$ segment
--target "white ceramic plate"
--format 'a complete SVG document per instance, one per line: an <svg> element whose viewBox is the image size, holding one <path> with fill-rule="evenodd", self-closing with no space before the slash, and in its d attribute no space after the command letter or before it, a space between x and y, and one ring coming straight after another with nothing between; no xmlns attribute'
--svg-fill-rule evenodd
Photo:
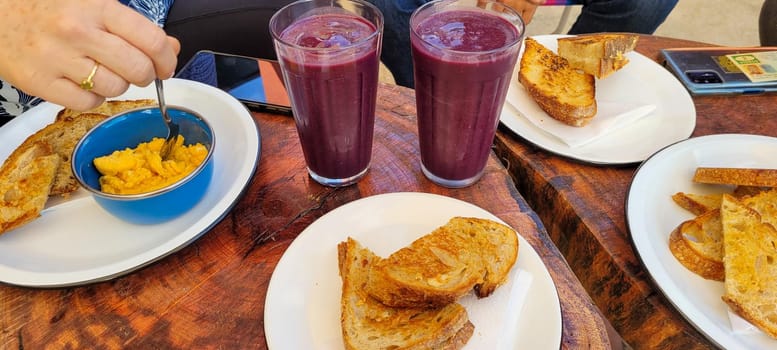
<svg viewBox="0 0 777 350"><path fill-rule="evenodd" d="M527 105L514 107L505 102L500 119L502 123L515 133L531 143L552 153L592 164L615 165L638 163L665 146L689 137L695 128L696 116L695 107L690 95L680 82L664 68L652 60L636 52L631 52L626 55L630 61L624 68L604 79L596 79L596 101L625 101L637 105L653 104L657 107L651 114L585 145L577 147L570 147L556 137L542 130L519 113L537 110L536 103L530 97L523 99ZM555 52L557 48L557 39L560 35L533 36L537 41ZM519 94L529 96L517 80L517 69L510 88ZM550 118L547 114L539 110L545 117Z"/></svg>
<svg viewBox="0 0 777 350"><path fill-rule="evenodd" d="M66 201L50 200L41 217L30 223L0 236L0 281L17 285L39 287L55 287L75 285L110 279L149 264L189 244L211 228L231 209L254 174L259 156L260 146L258 129L247 109L235 99L214 87L186 80L170 79L165 82L167 104L184 106L199 113L208 120L216 135L213 179L205 196L193 209L180 217L162 224L145 226L128 224L108 214L82 188ZM28 136L52 122L61 106L44 103L19 116L0 128L0 159L4 160ZM144 88L132 87L118 99L157 98L152 85Z"/></svg>
<svg viewBox="0 0 777 350"><path fill-rule="evenodd" d="M762 334L734 334L727 313L727 307L721 299L724 292L724 283L704 279L688 270L677 261L669 250L668 241L671 231L683 221L691 219L693 215L676 205L670 197L676 192L703 193L717 193L730 192L731 188L727 186L696 184L691 181L697 167L728 167L777 168L777 138L763 136L736 134L725 134L692 138L672 145L658 152L642 164L635 175L627 197L626 212L627 222L636 251L653 279L666 296L685 317L710 339L725 349L777 349L777 341Z"/></svg>
<svg viewBox="0 0 777 350"><path fill-rule="evenodd" d="M340 324L340 308L341 282L337 267L337 244L350 236L379 255L385 257L419 237L446 223L452 216L472 216L501 221L492 214L472 204L444 196L420 193L392 193L363 198L340 207L324 215L309 226L293 241L276 266L269 284L265 306L265 334L270 349L344 349ZM514 268L530 272L532 279L516 329L516 349L559 349L561 336L561 318L559 301L554 283L540 258L527 241L519 235L519 256ZM487 336L495 337L494 330L483 326L488 320L473 319L474 310L470 308L469 313L476 330L465 349L480 349ZM486 307L489 297L475 302L476 307Z"/></svg>

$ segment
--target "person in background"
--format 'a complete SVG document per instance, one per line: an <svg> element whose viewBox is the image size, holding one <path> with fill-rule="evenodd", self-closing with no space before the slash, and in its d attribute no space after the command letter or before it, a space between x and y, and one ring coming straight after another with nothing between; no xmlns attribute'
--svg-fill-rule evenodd
<svg viewBox="0 0 777 350"><path fill-rule="evenodd" d="M198 51L204 49L231 54L268 59L277 59L269 29L269 21L274 13L295 0L217 0L177 0L171 8L166 21L165 29L168 34L178 39L181 43L181 50L178 56L178 71Z"/></svg>
<svg viewBox="0 0 777 350"><path fill-rule="evenodd" d="M761 46L777 46L777 0L765 0L759 13L759 37Z"/></svg>
<svg viewBox="0 0 777 350"><path fill-rule="evenodd" d="M167 35L160 27L173 0L125 0L133 9L115 0L0 0L0 66L0 124L45 100L78 110L84 110L97 106L107 97L117 96L125 92L130 84L146 86L157 77L166 78L172 76L177 62L176 57L180 47L178 40Z"/></svg>
<svg viewBox="0 0 777 350"><path fill-rule="evenodd" d="M602 32L628 32L646 34L652 34L665 19L676 5L678 0L581 0L582 9L580 14L568 33L573 34L578 34ZM392 73L397 84L412 88L414 84L413 79L412 58L410 54L410 38L409 19L413 11L431 0L366 0L377 6L384 13L385 23L382 55L381 60ZM526 24L530 23L538 6L550 0L497 0L517 10L522 16Z"/></svg>

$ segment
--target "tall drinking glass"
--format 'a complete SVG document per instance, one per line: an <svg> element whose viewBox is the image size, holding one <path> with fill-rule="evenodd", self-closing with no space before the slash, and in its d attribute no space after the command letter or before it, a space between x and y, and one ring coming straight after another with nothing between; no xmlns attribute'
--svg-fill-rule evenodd
<svg viewBox="0 0 777 350"><path fill-rule="evenodd" d="M375 6L361 0L301 0L283 7L271 19L269 25L275 48L290 97L296 125L308 171L311 177L321 184L329 186L344 186L352 184L365 175L369 168L371 159L379 65L383 25L383 16Z"/></svg>
<svg viewBox="0 0 777 350"><path fill-rule="evenodd" d="M440 185L453 188L466 187L476 182L483 174L524 34L524 22L516 11L501 3L479 0L436 0L419 7L412 15L410 21L412 54L413 58L419 138L422 170L426 177Z"/></svg>

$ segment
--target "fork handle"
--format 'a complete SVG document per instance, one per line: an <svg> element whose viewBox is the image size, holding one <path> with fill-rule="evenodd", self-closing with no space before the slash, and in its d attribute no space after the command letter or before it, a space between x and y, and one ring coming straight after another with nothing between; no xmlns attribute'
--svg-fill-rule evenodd
<svg viewBox="0 0 777 350"><path fill-rule="evenodd" d="M167 124L173 122L167 113L167 108L166 103L164 97L163 87L163 83L161 79L157 78L155 80L155 84L159 105L161 113Z"/></svg>

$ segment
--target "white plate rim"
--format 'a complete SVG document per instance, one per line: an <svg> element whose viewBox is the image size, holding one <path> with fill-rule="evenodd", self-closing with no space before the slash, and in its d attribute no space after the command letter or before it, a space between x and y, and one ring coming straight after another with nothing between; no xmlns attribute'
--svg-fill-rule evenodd
<svg viewBox="0 0 777 350"><path fill-rule="evenodd" d="M777 341L762 334L733 334L726 312L727 307L720 297L723 293L723 283L704 279L686 269L671 254L668 247L668 239L671 229L694 216L677 206L669 196L678 191L697 193L725 192L728 187L722 186L693 184L691 180L697 166L722 167L777 167L777 160L764 162L769 156L754 155L750 150L757 146L768 147L773 152L777 152L777 138L759 135L741 134L717 134L696 137L674 143L657 152L640 165L635 174L627 194L625 207L626 221L635 252L647 270L650 277L675 308L710 341L723 348L765 349L777 347ZM651 215L662 217L658 228L648 223ZM689 295L688 290L693 290L695 294Z"/></svg>
<svg viewBox="0 0 777 350"><path fill-rule="evenodd" d="M369 227L401 226L422 224L430 229L443 224L452 216L460 215L486 218L504 223L501 219L476 205L446 196L417 192L396 192L365 197L339 207L323 215L299 234L291 243L279 261L271 277L266 296L264 318L265 336L269 349L308 348L313 349L338 349L342 347L339 323L340 278L336 271L336 244L350 236L356 239L383 257L429 231L419 230L390 243L374 242L375 236L370 238ZM520 321L532 323L530 330L525 329L525 322L519 326L519 347L537 349L556 349L560 346L562 329L560 303L554 282L544 264L535 250L519 233L519 257L515 268L527 269L534 277ZM311 309L329 308L329 313L323 310L330 332L325 336L338 338L336 342L327 342L315 344L316 340L309 339L322 335L310 335L316 331L309 323L319 325L325 322L311 320ZM328 262L334 265L327 275L317 280L300 275L307 274L314 275L312 267L320 268ZM314 297L327 293L334 299L323 303ZM336 323L337 334L332 334L331 322ZM471 339L464 349L476 348ZM313 263L304 259L301 254L307 254ZM539 309L544 311L542 315L531 314ZM327 228L334 224L340 229L332 230ZM330 285L329 290L323 293L326 284ZM428 208L434 208L434 213L429 213ZM398 224L396 220L408 220Z"/></svg>
<svg viewBox="0 0 777 350"><path fill-rule="evenodd" d="M12 285L31 287L67 287L109 280L137 270L169 255L193 242L219 222L239 200L255 172L260 158L260 136L258 126L247 109L238 101L226 93L214 87L197 82L172 78L165 81L167 104L184 106L206 117L214 130L216 137L216 148L214 156L214 178L203 200L189 212L170 222L146 226L129 224L119 220L102 211L97 203L82 189L73 195L74 199L45 210L42 217L26 225L0 236L0 251L13 249L16 244L23 246L26 239L45 239L45 235L55 236L54 231L76 231L76 227L58 227L41 223L46 215L61 215L76 213L85 210L98 215L82 219L95 221L112 234L123 236L144 231L164 232L169 229L168 236L158 238L160 243L147 250L91 266L79 266L70 271L31 270L25 266L20 266L21 262L0 254L0 282ZM44 102L10 121L0 129L0 135L6 142L0 146L0 158L4 160L25 138L53 121L56 114L62 107L48 102ZM127 92L115 99L157 98L153 86L143 87L131 86ZM49 267L67 265L67 261L58 261L59 257L52 257L50 261L40 261ZM226 167L231 171L229 175L234 181L217 181ZM226 156L234 151L229 144L242 146L240 156Z"/></svg>
<svg viewBox="0 0 777 350"><path fill-rule="evenodd" d="M669 72L656 62L636 52L628 52L627 56L631 62L615 74L648 75L656 81L649 81L655 91L666 97L668 102L658 104L658 108L650 115L612 134L606 135L590 144L574 148L567 145L553 136L545 132L517 113L513 106L505 101L500 118L501 123L517 135L535 146L557 155L581 162L596 165L627 165L642 162L653 153L666 146L689 137L695 128L696 120L695 106L691 96L681 83ZM538 35L531 37L546 45L553 43L550 47L555 50L555 39L571 35ZM632 143L635 135L642 139L652 143L644 149L636 149ZM517 84L517 66L511 84L511 88L523 89ZM638 86L633 89L645 89L650 87ZM661 113L665 108L672 113ZM597 90L597 100L601 96ZM660 120L652 121L651 118Z"/></svg>

